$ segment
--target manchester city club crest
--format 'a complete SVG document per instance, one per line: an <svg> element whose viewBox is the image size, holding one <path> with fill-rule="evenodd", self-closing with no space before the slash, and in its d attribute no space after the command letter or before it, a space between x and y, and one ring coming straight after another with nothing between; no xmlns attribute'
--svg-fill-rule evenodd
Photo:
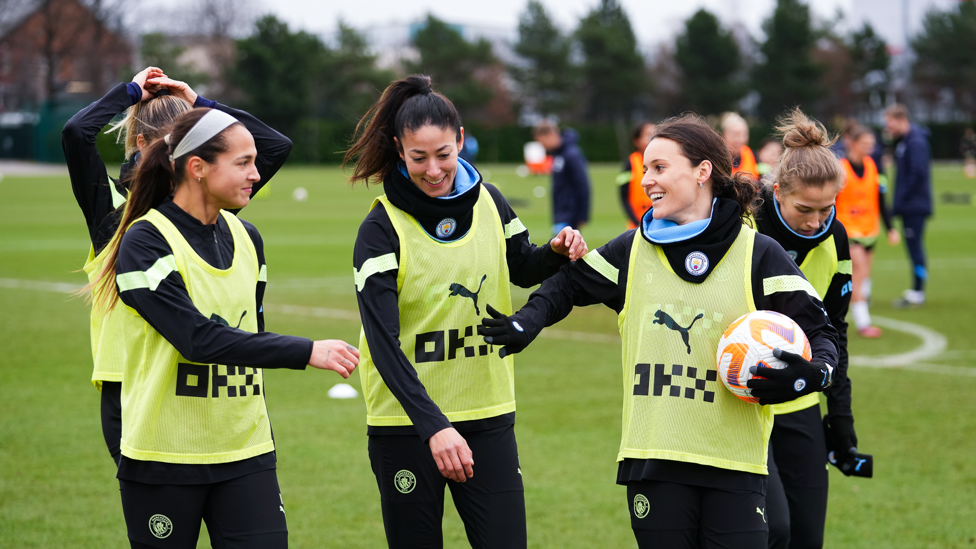
<svg viewBox="0 0 976 549"><path fill-rule="evenodd" d="M794 250L788 250L787 253L791 259L795 262L798 256L798 252Z"/></svg>
<svg viewBox="0 0 976 549"><path fill-rule="evenodd" d="M642 494L637 494L634 499L633 506L634 515L639 519L645 518L649 513L650 509L649 500Z"/></svg>
<svg viewBox="0 0 976 549"><path fill-rule="evenodd" d="M685 267L688 273L694 276L701 276L708 270L709 262L708 258L703 252L692 252L686 256L685 263Z"/></svg>
<svg viewBox="0 0 976 549"><path fill-rule="evenodd" d="M173 525L171 520L163 514L154 514L149 521L149 528L151 532L156 538L163 539L168 537L173 532Z"/></svg>
<svg viewBox="0 0 976 549"><path fill-rule="evenodd" d="M413 491L416 486L416 478L414 474L408 470L400 470L395 474L394 482L396 489L403 494L407 494Z"/></svg>
<svg viewBox="0 0 976 549"><path fill-rule="evenodd" d="M441 220L438 224L436 229L436 233L437 237L442 238L446 238L450 236L455 232L457 225L456 219L451 218L446 218Z"/></svg>

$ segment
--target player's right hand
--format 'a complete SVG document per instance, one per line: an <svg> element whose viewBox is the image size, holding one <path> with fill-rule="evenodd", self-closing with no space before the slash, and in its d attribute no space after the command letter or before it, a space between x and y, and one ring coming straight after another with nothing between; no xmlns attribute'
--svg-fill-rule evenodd
<svg viewBox="0 0 976 549"><path fill-rule="evenodd" d="M510 317L494 309L490 304L486 304L486 311L493 318L484 318L477 329L478 335L484 336L485 342L491 345L503 347L499 350L499 357L503 357L520 352L528 346L531 340L521 325Z"/></svg>
<svg viewBox="0 0 976 549"><path fill-rule="evenodd" d="M473 477L473 454L465 440L453 427L448 427L434 434L428 441L429 446L439 471L444 477L457 482L464 482L469 478Z"/></svg>
<svg viewBox="0 0 976 549"><path fill-rule="evenodd" d="M348 378L355 369L359 362L360 354L357 348L341 340L323 340L313 342L313 350L308 364L315 368L335 371L344 378Z"/></svg>

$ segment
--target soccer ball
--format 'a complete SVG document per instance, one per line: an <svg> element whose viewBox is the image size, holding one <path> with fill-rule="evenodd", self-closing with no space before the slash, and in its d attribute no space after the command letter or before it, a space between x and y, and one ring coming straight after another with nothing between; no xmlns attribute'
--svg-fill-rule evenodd
<svg viewBox="0 0 976 549"><path fill-rule="evenodd" d="M758 403L758 398L752 397L746 382L754 377L750 372L751 366L766 366L779 369L785 368L788 364L773 356L773 349L777 348L803 356L807 360L811 360L812 354L808 339L798 324L785 315L772 311L755 311L740 317L730 324L719 341L716 358L718 374L725 386L740 399L753 403Z"/></svg>

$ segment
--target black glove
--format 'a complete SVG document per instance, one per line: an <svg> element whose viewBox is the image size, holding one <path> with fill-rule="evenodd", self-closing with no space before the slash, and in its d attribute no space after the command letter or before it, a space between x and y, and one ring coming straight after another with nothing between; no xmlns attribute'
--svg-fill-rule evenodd
<svg viewBox="0 0 976 549"><path fill-rule="evenodd" d="M828 460L830 464L836 466L845 476L857 476L869 478L873 476L873 456L865 454L859 454L856 447L857 438L853 428L853 418L849 416L832 417L828 416L823 419L825 437L828 454Z"/></svg>
<svg viewBox="0 0 976 549"><path fill-rule="evenodd" d="M499 350L499 357L503 358L508 355L515 354L525 349L532 340L518 322L494 309L491 305L487 303L486 311L493 318L484 318L477 329L477 333L484 337L485 342L491 345L503 347Z"/></svg>
<svg viewBox="0 0 976 549"><path fill-rule="evenodd" d="M762 366L754 366L749 369L751 373L764 379L750 379L746 386L752 389L751 394L759 399L758 404L763 405L785 403L817 391L821 391L828 385L829 373L826 365L814 363L806 360L802 356L779 349L774 349L773 353L775 357L787 363L787 368L778 369Z"/></svg>

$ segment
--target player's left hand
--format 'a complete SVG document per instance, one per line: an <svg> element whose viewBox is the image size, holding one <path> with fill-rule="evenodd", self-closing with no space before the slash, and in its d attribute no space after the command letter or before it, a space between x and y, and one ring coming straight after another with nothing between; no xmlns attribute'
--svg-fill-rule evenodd
<svg viewBox="0 0 976 549"><path fill-rule="evenodd" d="M499 357L503 358L508 355L515 354L525 349L532 340L519 323L508 316L494 309L490 304L486 304L486 311L493 318L484 318L477 329L478 335L484 336L485 342L491 345L503 347L499 350Z"/></svg>
<svg viewBox="0 0 976 549"><path fill-rule="evenodd" d="M584 256L588 251L587 246L580 232L570 227L564 227L549 243L552 250L557 253L568 257L574 261Z"/></svg>
<svg viewBox="0 0 976 549"><path fill-rule="evenodd" d="M893 228L888 231L887 237L890 246L896 246L901 242L900 234L896 228Z"/></svg>
<svg viewBox="0 0 976 549"><path fill-rule="evenodd" d="M759 366L754 366L749 369L752 374L760 377L751 379L746 383L751 390L752 396L759 398L759 405L777 404L794 400L798 398L817 391L822 391L827 381L826 365L811 362L799 355L778 349L774 349L773 353L775 357L787 363L787 367L782 369Z"/></svg>
<svg viewBox="0 0 976 549"><path fill-rule="evenodd" d="M848 453L856 456L858 452L857 445L857 437L854 428L854 419L850 416L828 416L826 419L835 444L839 451Z"/></svg>
<svg viewBox="0 0 976 549"><path fill-rule="evenodd" d="M193 106L197 100L198 94L192 90L190 86L184 82L176 80L163 76L149 79L146 83L161 87L166 87L172 95L183 99Z"/></svg>

